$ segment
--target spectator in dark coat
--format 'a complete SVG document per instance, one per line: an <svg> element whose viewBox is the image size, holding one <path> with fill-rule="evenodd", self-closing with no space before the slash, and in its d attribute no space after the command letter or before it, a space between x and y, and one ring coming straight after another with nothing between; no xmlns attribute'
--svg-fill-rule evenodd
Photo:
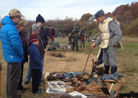
<svg viewBox="0 0 138 98"><path fill-rule="evenodd" d="M51 44L53 37L51 29L51 27L49 27L49 32L50 36L49 37L48 44Z"/></svg>
<svg viewBox="0 0 138 98"><path fill-rule="evenodd" d="M46 42L46 46L48 44L48 40L50 35L49 31L50 25L47 25L46 32L46 38L45 36ZM46 50L46 47L45 48Z"/></svg>
<svg viewBox="0 0 138 98"><path fill-rule="evenodd" d="M44 53L45 55L44 48L45 44L42 44L46 42L45 41L46 33L43 27L45 21L43 17L39 14L36 18L36 24L37 24L41 27L40 32L37 36L38 36L40 45L39 46L39 51L43 62L44 58ZM26 77L26 81L23 83L28 84L30 82L32 75L31 74L31 70L29 66L28 72ZM30 37L32 31L32 27L31 27L28 32L27 38L28 46L30 45L29 41L29 37ZM41 71L40 78L40 82L42 77L42 72L43 68Z"/></svg>
<svg viewBox="0 0 138 98"><path fill-rule="evenodd" d="M53 43L54 41L55 30L52 24L51 29L53 37L52 39Z"/></svg>
<svg viewBox="0 0 138 98"><path fill-rule="evenodd" d="M43 42L43 44L44 50L46 48L47 42L47 38L46 40L47 37L45 29L44 29L42 25L41 30L39 34L40 37Z"/></svg>

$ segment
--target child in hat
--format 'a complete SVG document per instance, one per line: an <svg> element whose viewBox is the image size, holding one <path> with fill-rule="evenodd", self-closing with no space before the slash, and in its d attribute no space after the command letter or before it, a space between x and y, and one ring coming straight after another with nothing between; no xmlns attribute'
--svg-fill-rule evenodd
<svg viewBox="0 0 138 98"><path fill-rule="evenodd" d="M32 92L35 93L42 93L42 89L39 89L39 85L40 71L42 68L42 58L41 57L38 49L40 48L38 48L39 44L39 39L37 35L38 33L39 35L40 30L40 26L38 24L34 23L32 26L32 34L31 34L29 39L30 41L29 56L30 54L30 66L32 74Z"/></svg>

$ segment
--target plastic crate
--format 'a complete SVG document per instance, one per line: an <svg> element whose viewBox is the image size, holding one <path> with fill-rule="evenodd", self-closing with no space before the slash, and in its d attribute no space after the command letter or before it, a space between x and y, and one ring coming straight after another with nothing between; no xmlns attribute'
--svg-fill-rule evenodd
<svg viewBox="0 0 138 98"><path fill-rule="evenodd" d="M123 78L119 78L119 81L118 82L114 80L103 80L106 86L110 93L111 92L114 90L119 91L121 87L124 82L124 79Z"/></svg>

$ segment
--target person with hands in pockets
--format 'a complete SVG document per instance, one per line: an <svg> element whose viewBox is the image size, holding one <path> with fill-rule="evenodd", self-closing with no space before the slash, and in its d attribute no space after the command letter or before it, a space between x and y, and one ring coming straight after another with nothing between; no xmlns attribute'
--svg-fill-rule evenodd
<svg viewBox="0 0 138 98"><path fill-rule="evenodd" d="M104 11L102 10L100 10L94 15L96 20L98 21L99 25L98 27L101 33L100 34L96 41L91 46L91 48L94 48L96 45L100 47L102 49L100 50L104 50L100 53L102 53L102 60L105 67L105 74L109 74L108 73L111 65L111 74L115 74L113 73L117 72L117 60L116 62L117 50L118 44L122 37L122 32L119 27L118 24L118 22L114 19L110 17L104 15Z"/></svg>

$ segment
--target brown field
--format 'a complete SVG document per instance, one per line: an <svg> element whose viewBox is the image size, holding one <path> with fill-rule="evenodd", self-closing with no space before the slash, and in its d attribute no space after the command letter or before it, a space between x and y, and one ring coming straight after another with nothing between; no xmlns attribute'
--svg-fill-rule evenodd
<svg viewBox="0 0 138 98"><path fill-rule="evenodd" d="M119 92L126 92L133 91L138 92L138 87L137 83L138 79L137 77L138 69L138 38L135 38L123 37L122 41L124 46L124 50L118 50L118 54L117 58L118 64L118 72L125 77L124 78L125 81L122 86ZM43 77L46 72L62 72L75 71L73 72L79 71L83 71L85 65L89 50L90 46L92 42L86 42L86 47L81 49L80 48L80 52L75 52L58 49L57 50L55 53L59 52L65 56L64 58L59 58L51 56L50 52L49 51L45 53L44 64L43 73ZM6 83L7 65L3 57L3 51L2 53L1 42L0 44L0 61L2 64L3 68L1 74L1 94L1 98L6 98ZM45 87L45 83L46 82L42 81L42 85L43 93L41 94L37 94L33 95L31 91L32 91L31 82L29 85L25 85L23 86L29 89L24 93L22 93L22 98L48 98L48 95L44 92L46 91ZM96 49L92 49L89 60L87 64L86 71L91 72L92 59L96 60L96 55L98 51L98 47L94 48ZM61 44L66 44L67 42L67 38L56 38L55 41L57 41ZM24 71L23 82L25 81L25 77L27 73L27 68L28 70L29 63L25 63L24 67ZM72 60L71 56L75 57L76 60Z"/></svg>

